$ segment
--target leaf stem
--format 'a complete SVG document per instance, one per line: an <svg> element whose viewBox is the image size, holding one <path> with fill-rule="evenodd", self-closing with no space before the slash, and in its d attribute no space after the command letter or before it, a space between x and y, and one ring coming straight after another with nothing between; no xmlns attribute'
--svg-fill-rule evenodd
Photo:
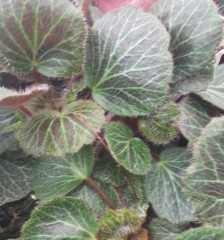
<svg viewBox="0 0 224 240"><path fill-rule="evenodd" d="M106 143L102 137L101 139L101 137L87 122L81 117L71 112L71 114L74 118L76 120L82 124L84 126L93 134L96 139L98 139L101 144L102 145L109 151L108 147Z"/></svg>
<svg viewBox="0 0 224 240"><path fill-rule="evenodd" d="M18 110L26 116L30 118L32 118L33 115L32 112L27 109L24 105L20 105L19 107L18 105Z"/></svg>
<svg viewBox="0 0 224 240"><path fill-rule="evenodd" d="M35 81L35 83L42 83L42 81L40 73L38 72L34 69L32 71Z"/></svg>
<svg viewBox="0 0 224 240"><path fill-rule="evenodd" d="M113 160L117 163L112 154L108 146L107 145L106 141L96 132L95 131L83 118L71 112L71 114L74 118L76 120L80 122L84 126L94 135L96 139L98 139L101 145L109 152L112 157ZM121 166L122 167L122 171L124 175L125 176L128 183L129 183L134 195L135 195L136 199L138 199L137 195L128 175L126 172L126 170Z"/></svg>
<svg viewBox="0 0 224 240"><path fill-rule="evenodd" d="M116 187L115 189L121 201L122 205L123 208L127 208L127 206L123 195L122 190L120 187Z"/></svg>
<svg viewBox="0 0 224 240"><path fill-rule="evenodd" d="M92 178L88 178L86 181L86 183L94 189L99 195L102 199L109 207L110 208L114 210L116 210L117 207L116 206L111 200L108 196L97 184Z"/></svg>

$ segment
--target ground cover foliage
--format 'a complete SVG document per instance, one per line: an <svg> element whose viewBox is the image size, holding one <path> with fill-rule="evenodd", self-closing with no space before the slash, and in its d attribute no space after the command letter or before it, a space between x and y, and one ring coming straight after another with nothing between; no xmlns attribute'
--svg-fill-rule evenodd
<svg viewBox="0 0 224 240"><path fill-rule="evenodd" d="M224 68L222 64L223 34L223 1L195 0L125 1L123 5L115 1L80 1L58 0L0 0L0 239L41 240L184 240L207 240L224 239Z"/></svg>

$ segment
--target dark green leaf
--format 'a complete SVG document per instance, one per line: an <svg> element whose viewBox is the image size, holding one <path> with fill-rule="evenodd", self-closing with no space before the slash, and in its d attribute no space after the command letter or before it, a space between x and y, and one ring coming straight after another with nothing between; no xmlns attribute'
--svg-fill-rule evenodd
<svg viewBox="0 0 224 240"><path fill-rule="evenodd" d="M17 160L13 160L2 158L0 160L0 205L4 204L5 203L14 201L18 200L26 195L30 192L31 192L31 181L32 169L34 162L29 158Z"/></svg>
<svg viewBox="0 0 224 240"><path fill-rule="evenodd" d="M90 206L93 206L93 209L94 213L96 216L97 217L101 216L104 211L109 209L108 205L104 202L100 196L90 187L86 184L83 184L70 193L69 192L69 196L86 201ZM107 195L113 202L116 206L121 208L122 206L118 195L114 186L112 186L109 184L101 184L98 182L96 182L104 191Z"/></svg>
<svg viewBox="0 0 224 240"><path fill-rule="evenodd" d="M199 97L192 95L190 95L182 101L181 100L180 106L180 110L181 114L180 119L178 124L181 131L186 138L192 142L195 142L200 135L204 128L210 121L214 116L218 116L221 114L219 110L215 107L199 98Z"/></svg>
<svg viewBox="0 0 224 240"><path fill-rule="evenodd" d="M97 105L93 102L89 101L76 101L67 105L61 112L54 110L44 110L37 113L18 134L18 139L20 140L20 144L24 151L30 154L37 156L47 155L59 157L69 153L73 153L77 152L82 148L84 144L91 144L95 140L95 136L102 128L105 122L104 111Z"/></svg>
<svg viewBox="0 0 224 240"><path fill-rule="evenodd" d="M169 223L169 222L163 219L155 218L157 219L152 220L152 221L149 226L149 231L152 236L153 236L153 240L174 240L182 231L182 230L178 225Z"/></svg>
<svg viewBox="0 0 224 240"><path fill-rule="evenodd" d="M11 151L16 150L19 146L18 142L15 136L15 133L14 132L10 132L10 133L1 134L0 137L0 153L2 153L8 150Z"/></svg>
<svg viewBox="0 0 224 240"><path fill-rule="evenodd" d="M34 173L32 183L33 181L33 189L37 198L44 200L53 198L57 196L62 196L66 194L72 190L79 185L89 177L91 173L93 164L93 155L91 147L83 147L81 151L76 154L67 156L64 158L51 158L39 160L34 169Z"/></svg>
<svg viewBox="0 0 224 240"><path fill-rule="evenodd" d="M208 88L204 91L197 93L200 96L207 101L211 103L217 107L222 108L220 109L224 110L224 72L224 66L223 64L216 67L218 68L215 69L214 80L209 83Z"/></svg>
<svg viewBox="0 0 224 240"><path fill-rule="evenodd" d="M40 73L47 76L55 77L70 76L74 72L78 72L81 70L83 54L82 53L85 30L82 12L76 8L67 0L48 0L44 1L40 0L29 1L13 0L0 0L0 43L1 57L8 66L21 72L29 72L35 69Z"/></svg>
<svg viewBox="0 0 224 240"><path fill-rule="evenodd" d="M218 14L218 8L212 0L157 0L150 10L154 14L163 22L171 36L170 50L174 58L174 76L171 84L174 85L173 91L181 93L185 92L185 93L198 91L206 89L208 82L212 77L213 71L213 66L212 61L214 58L215 52L221 40L222 34L222 27L220 18Z"/></svg>
<svg viewBox="0 0 224 240"><path fill-rule="evenodd" d="M106 109L116 114L129 116L146 115L154 110L165 98L168 90L168 83L172 76L172 63L171 56L168 50L169 44L169 37L165 29L155 16L144 13L139 9L132 7L128 7L120 10L106 14L104 17L95 22L91 33L87 43L87 51L85 69L85 73L88 84L92 91L94 100Z"/></svg>
<svg viewBox="0 0 224 240"><path fill-rule="evenodd" d="M197 141L194 146L193 156L195 163L189 167L187 174L187 193L197 204L197 211L201 219L203 219L208 222L214 225L220 224L224 225L224 157L224 116L219 118L215 118L207 125L202 134Z"/></svg>
<svg viewBox="0 0 224 240"><path fill-rule="evenodd" d="M107 126L105 133L105 138L107 142L111 152L116 161L124 167L130 172L136 174L142 174L142 175L146 174L150 167L151 163L151 159L152 159L150 151L147 145L139 138L135 138L130 128L124 124L120 122L114 122Z"/></svg>
<svg viewBox="0 0 224 240"><path fill-rule="evenodd" d="M93 173L93 178L103 183L110 184L110 185L122 187L126 185L126 182L123 175L124 173L120 167L116 163L108 152L101 152L99 156L99 161L94 168Z"/></svg>
<svg viewBox="0 0 224 240"><path fill-rule="evenodd" d="M198 228L189 230L179 235L176 239L177 240L224 240L224 230L217 228L209 227L205 226L205 227Z"/></svg>
<svg viewBox="0 0 224 240"><path fill-rule="evenodd" d="M97 223L93 216L91 208L84 201L72 198L58 198L50 202L43 204L36 208L32 214L30 219L23 228L21 236L22 240L63 240L67 239L78 240L96 240L95 235L98 229Z"/></svg>
<svg viewBox="0 0 224 240"><path fill-rule="evenodd" d="M191 202L188 200L183 192L183 175L186 169L190 163L191 156L185 149L181 148L170 148L165 150L161 153L160 160L154 163L153 166L148 174L145 179L145 190L148 201L152 203L152 205L159 217L166 219L170 222L176 224L189 221L194 220L194 208Z"/></svg>

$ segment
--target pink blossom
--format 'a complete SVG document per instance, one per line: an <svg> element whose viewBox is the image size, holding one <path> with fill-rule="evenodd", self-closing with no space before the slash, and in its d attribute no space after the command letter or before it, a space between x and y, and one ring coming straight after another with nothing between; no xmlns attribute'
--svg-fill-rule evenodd
<svg viewBox="0 0 224 240"><path fill-rule="evenodd" d="M96 6L104 13L108 12L109 11L114 10L127 5L133 5L137 6L141 8L145 11L147 11L156 0L96 0Z"/></svg>

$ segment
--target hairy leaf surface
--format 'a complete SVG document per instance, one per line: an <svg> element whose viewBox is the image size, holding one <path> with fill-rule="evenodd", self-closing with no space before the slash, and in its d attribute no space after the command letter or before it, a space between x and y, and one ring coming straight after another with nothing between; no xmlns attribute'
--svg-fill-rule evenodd
<svg viewBox="0 0 224 240"><path fill-rule="evenodd" d="M222 27L218 12L218 8L212 0L157 0L150 10L154 14L163 22L171 36L170 50L174 58L174 76L171 82L175 92L184 93L199 91L206 89L209 80L212 79L213 69L212 61L214 58L215 52L221 40L222 34Z"/></svg>
<svg viewBox="0 0 224 240"><path fill-rule="evenodd" d="M72 190L79 185L90 176L93 164L93 155L91 147L83 147L78 153L73 155L69 155L63 158L51 158L39 160L34 169L34 173L32 181L33 189L38 199L44 200L53 198L58 196L62 196L66 194Z"/></svg>
<svg viewBox="0 0 224 240"><path fill-rule="evenodd" d="M152 205L159 217L167 219L169 222L177 224L184 222L190 221L194 219L194 208L190 200L186 198L185 194L183 192L183 175L186 169L190 163L191 156L185 149L181 148L171 148L163 151L160 156L160 160L154 163L151 169L148 174L145 178L145 190L147 198L152 204Z"/></svg>
<svg viewBox="0 0 224 240"><path fill-rule="evenodd" d="M59 157L69 153L73 153L77 152L86 144L91 144L95 138L95 134L101 130L105 122L104 111L97 105L93 102L89 101L76 101L71 103L65 108L61 112L53 110L45 110L37 113L18 134L18 138L21 146L27 153L37 156L47 155Z"/></svg>
<svg viewBox="0 0 224 240"><path fill-rule="evenodd" d="M9 1L1 0L0 3L0 52L1 57L7 66L21 72L29 72L35 69L40 73L47 76L56 77L70 76L74 72L78 72L81 70L83 51L83 41L85 33L85 30L82 12L74 7L69 1L63 0L48 0L44 1L40 0L31 1L27 0L7 0Z"/></svg>
<svg viewBox="0 0 224 240"><path fill-rule="evenodd" d="M179 111L176 104L173 103L168 101L156 109L156 111L148 116L140 118L138 125L139 129L141 132L147 139L155 144L167 144L175 138L178 134L178 130L176 126L176 121L178 120L179 116Z"/></svg>
<svg viewBox="0 0 224 240"><path fill-rule="evenodd" d="M42 239L53 240L69 239L76 240L96 240L95 235L97 231L98 227L96 221L93 216L92 211L89 205L84 202L84 201L72 198L57 198L50 202L45 203L36 208L33 212L30 219L23 228L22 234L21 236L23 240L44 240Z"/></svg>
<svg viewBox="0 0 224 240"><path fill-rule="evenodd" d="M85 73L88 84L92 91L93 97L101 106L115 114L129 116L146 115L157 107L166 96L168 89L168 84L172 75L172 64L171 55L168 50L169 44L169 36L165 29L155 16L145 13L141 10L133 7L128 7L120 10L106 14L104 17L95 22L91 33L87 43L87 53L85 67Z"/></svg>
<svg viewBox="0 0 224 240"><path fill-rule="evenodd" d="M219 118L214 118L206 127L202 134L197 141L194 146L193 156L195 161L195 163L189 167L187 174L187 193L197 204L197 211L200 217L200 218L204 219L214 225L220 224L224 225L224 146L224 116Z"/></svg>
<svg viewBox="0 0 224 240"><path fill-rule="evenodd" d="M132 173L137 174L146 174L150 167L151 163L151 159L152 159L150 151L147 145L140 139L135 137L130 129L125 124L118 122L114 122L107 126L105 133L105 137L111 152L116 161Z"/></svg>

